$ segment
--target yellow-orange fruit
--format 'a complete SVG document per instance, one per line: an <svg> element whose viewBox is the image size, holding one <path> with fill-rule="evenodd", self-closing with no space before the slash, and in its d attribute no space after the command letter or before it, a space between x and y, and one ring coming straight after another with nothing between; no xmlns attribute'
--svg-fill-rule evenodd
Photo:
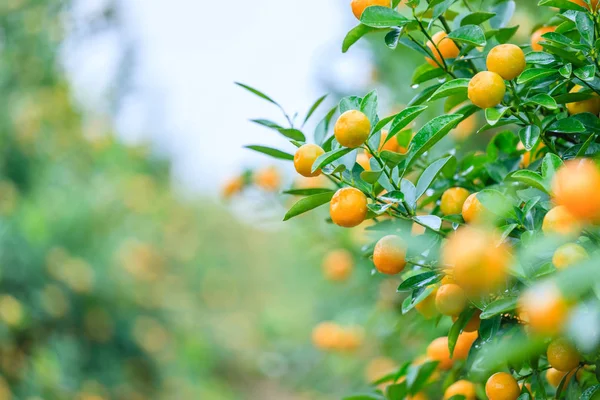
<svg viewBox="0 0 600 400"><path fill-rule="evenodd" d="M549 284L541 284L533 287L524 292L519 300L519 310L529 325L532 331L542 334L553 335L560 333L568 317L568 307L562 295L556 286Z"/></svg>
<svg viewBox="0 0 600 400"><path fill-rule="evenodd" d="M393 235L389 235L380 239L375 246L373 254L373 262L377 270L383 274L394 275L402 271L406 265L406 251L403 242L400 237Z"/></svg>
<svg viewBox="0 0 600 400"><path fill-rule="evenodd" d="M455 284L449 284L443 285L438 289L436 296L436 308L441 314L449 316L455 316L460 314L465 308L468 301L464 290L459 286Z"/></svg>
<svg viewBox="0 0 600 400"><path fill-rule="evenodd" d="M323 149L319 146L315 144L306 144L298 148L294 156L294 166L297 172L301 175L305 177L315 177L321 174L321 170L316 170L313 174L312 167L316 159L321 155L325 153Z"/></svg>
<svg viewBox="0 0 600 400"><path fill-rule="evenodd" d="M559 169L555 175L552 182L552 189L554 202L558 205L564 206L571 214L580 219L588 221L592 221L597 220L600 216L600 171L594 162L589 159L574 159L566 162L564 166Z"/></svg>
<svg viewBox="0 0 600 400"><path fill-rule="evenodd" d="M401 153L403 154L407 152L407 148L404 147L399 144L396 135L388 140L387 137L389 132L385 130L382 130L380 144L378 150L380 152L384 151L388 151L397 153ZM368 154L370 158L373 155Z"/></svg>
<svg viewBox="0 0 600 400"><path fill-rule="evenodd" d="M501 76L494 72L487 71L483 71L476 74L469 83L468 88L468 97L473 104L483 109L494 107L502 102L505 94L506 88L504 81Z"/></svg>
<svg viewBox="0 0 600 400"><path fill-rule="evenodd" d="M568 0L579 5L587 9L590 9L590 5L586 4L584 0ZM592 10L596 10L598 6L599 0L591 0L590 2L592 7L591 8Z"/></svg>
<svg viewBox="0 0 600 400"><path fill-rule="evenodd" d="M369 383L375 382L381 379L390 374L394 373L399 367L397 363L393 359L386 357L378 357L373 359L369 362L365 368L364 376L366 381Z"/></svg>
<svg viewBox="0 0 600 400"><path fill-rule="evenodd" d="M475 386L472 382L465 380L459 380L451 385L447 388L444 394L444 400L449 399L454 396L460 395L464 396L465 400L476 400L476 393Z"/></svg>
<svg viewBox="0 0 600 400"><path fill-rule="evenodd" d="M464 332L460 333L457 339L453 355L453 360L466 360L468 356L470 350L473 344L478 337L478 332L474 331L475 332Z"/></svg>
<svg viewBox="0 0 600 400"><path fill-rule="evenodd" d="M577 350L570 342L563 338L559 338L550 343L547 349L547 358L549 363L554 369L565 372L571 371L579 365L581 358Z"/></svg>
<svg viewBox="0 0 600 400"><path fill-rule="evenodd" d="M378 6L391 7L390 0L352 0L351 5L352 11L355 17L360 20L361 17L365 9L371 6Z"/></svg>
<svg viewBox="0 0 600 400"><path fill-rule="evenodd" d="M438 312L435 304L437 292L437 287L422 301L415 305L415 309L426 319L430 319L438 315Z"/></svg>
<svg viewBox="0 0 600 400"><path fill-rule="evenodd" d="M594 93L592 98L566 104L566 108L571 115L588 112L597 115L600 113L600 96ZM576 93L581 91L582 87L576 84L570 91L570 93Z"/></svg>
<svg viewBox="0 0 600 400"><path fill-rule="evenodd" d="M323 260L322 266L325 277L332 281L342 281L347 280L350 276L354 267L354 261L351 253L344 249L338 249L329 252Z"/></svg>
<svg viewBox="0 0 600 400"><path fill-rule="evenodd" d="M527 168L532 162L538 160L543 154L542 150L546 147L544 143L540 143L530 151L525 152L522 156L520 166L523 168ZM517 150L524 150L525 148L522 142L519 142L517 146Z"/></svg>
<svg viewBox="0 0 600 400"><path fill-rule="evenodd" d="M470 192L466 189L459 187L454 187L449 189L444 192L441 198L440 207L441 212L445 215L450 215L459 214L462 212L464 203L470 195Z"/></svg>
<svg viewBox="0 0 600 400"><path fill-rule="evenodd" d="M370 133L371 128L371 124L367 116L362 112L355 110L350 110L343 113L338 119L334 127L334 135L339 144L348 148L355 148L363 145Z"/></svg>
<svg viewBox="0 0 600 400"><path fill-rule="evenodd" d="M353 351L360 347L363 341L364 333L362 329L358 327L347 327L341 329L338 338L335 348L336 350L345 351Z"/></svg>
<svg viewBox="0 0 600 400"><path fill-rule="evenodd" d="M313 330L312 333L312 340L315 347L322 350L330 350L334 349L337 345L339 341L341 335L342 329L338 324L328 321L319 323Z"/></svg>
<svg viewBox="0 0 600 400"><path fill-rule="evenodd" d="M498 372L491 376L486 382L485 391L489 400L516 400L520 395L521 390L515 378L511 374L504 372Z"/></svg>
<svg viewBox="0 0 600 400"><path fill-rule="evenodd" d="M586 250L581 246L577 244L573 243L566 243L568 244L561 245L554 253L552 260L553 265L558 269L563 269L568 267L579 263L590 258Z"/></svg>
<svg viewBox="0 0 600 400"><path fill-rule="evenodd" d="M551 368L546 371L546 378L548 382L552 387L557 388L559 385L562 379L568 374L566 381L566 384L568 384L573 376L574 375L574 371L570 373L557 370L553 368Z"/></svg>
<svg viewBox="0 0 600 400"><path fill-rule="evenodd" d="M512 259L510 248L504 243L500 243L500 238L495 232L472 227L462 227L449 237L442 248L441 256L442 264L453 269L453 275L455 282L469 294L483 294L496 289L505 282Z"/></svg>
<svg viewBox="0 0 600 400"><path fill-rule="evenodd" d="M279 172L275 167L271 166L260 170L255 173L253 179L255 184L265 190L272 192L278 190L281 185L281 176Z"/></svg>
<svg viewBox="0 0 600 400"><path fill-rule="evenodd" d="M476 114L473 114L468 117L464 119L460 122L457 125L450 133L453 138L458 141L462 141L466 140L469 136L475 132L477 128L477 118Z"/></svg>
<svg viewBox="0 0 600 400"><path fill-rule="evenodd" d="M547 234L573 235L579 233L582 228L581 224L575 216L564 206L557 206L548 211L543 220L542 227L542 231Z"/></svg>
<svg viewBox="0 0 600 400"><path fill-rule="evenodd" d="M428 400L428 398L426 394L422 392L420 392L412 396L407 396L407 400Z"/></svg>
<svg viewBox="0 0 600 400"><path fill-rule="evenodd" d="M371 169L370 164L370 160L369 156L365 153L358 153L357 156L356 162L366 171L370 171Z"/></svg>
<svg viewBox="0 0 600 400"><path fill-rule="evenodd" d="M439 362L438 366L440 369L447 370L451 368L453 364L453 361L450 357L448 346L448 337L439 337L431 342L427 348L426 353L428 358L434 361L438 361Z"/></svg>
<svg viewBox="0 0 600 400"><path fill-rule="evenodd" d="M468 196L464 202L462 208L462 215L465 222L469 223L473 223L482 222L489 214L483 205L477 197L477 193L473 193Z"/></svg>
<svg viewBox="0 0 600 400"><path fill-rule="evenodd" d="M492 72L496 73L506 80L511 80L517 77L524 71L526 64L525 55L521 48L513 44L501 44L491 49L486 60L487 69Z"/></svg>
<svg viewBox="0 0 600 400"><path fill-rule="evenodd" d="M427 62L434 67L438 67L445 64L443 60L459 57L460 51L454 41L447 37L447 33L441 30L432 36L432 41L427 41L427 46L433 55L436 61L430 58L426 58Z"/></svg>
<svg viewBox="0 0 600 400"><path fill-rule="evenodd" d="M367 199L364 193L355 188L340 188L334 195L330 203L330 215L334 224L344 227L353 227L358 225L364 221L367 214Z"/></svg>
<svg viewBox="0 0 600 400"><path fill-rule="evenodd" d="M481 310L475 310L474 314L472 316L467 323L463 329L464 332L474 332L478 330L479 329L481 320L480 321ZM452 318L455 323L458 318L459 317L455 316Z"/></svg>
<svg viewBox="0 0 600 400"><path fill-rule="evenodd" d="M225 182L222 188L222 197L229 198L238 193L242 191L244 185L244 181L242 177L234 177Z"/></svg>
<svg viewBox="0 0 600 400"><path fill-rule="evenodd" d="M542 27L533 32L532 36L531 37L531 47L533 51L543 51L543 48L540 43L543 39L542 36L546 33L553 32L556 30L556 26L549 26L545 27Z"/></svg>

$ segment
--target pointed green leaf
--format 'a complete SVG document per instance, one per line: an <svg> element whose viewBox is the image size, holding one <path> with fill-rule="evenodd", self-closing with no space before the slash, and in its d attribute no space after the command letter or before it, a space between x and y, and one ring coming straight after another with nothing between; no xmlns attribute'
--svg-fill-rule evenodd
<svg viewBox="0 0 600 400"><path fill-rule="evenodd" d="M557 73L556 69L536 68L532 68L524 71L517 79L517 84L524 84L534 80L543 78L551 76Z"/></svg>
<svg viewBox="0 0 600 400"><path fill-rule="evenodd" d="M401 14L390 7L378 6L369 6L364 11L360 19L361 23L367 26L378 28L384 28L399 27L406 24L410 21Z"/></svg>
<svg viewBox="0 0 600 400"><path fill-rule="evenodd" d="M535 125L531 125L521 128L519 132L519 137L525 148L528 152L532 149L539 139L541 132L540 128Z"/></svg>
<svg viewBox="0 0 600 400"><path fill-rule="evenodd" d="M459 79L454 79L445 83L435 91L432 95L427 101L431 101L450 96L452 95L463 94L467 93L469 83L471 79L465 78L457 78Z"/></svg>
<svg viewBox="0 0 600 400"><path fill-rule="evenodd" d="M360 40L364 36L369 33L376 31L376 29L365 25L364 24L360 24L349 31L346 35L343 41L342 46L342 52L345 53L350 49L350 47Z"/></svg>
<svg viewBox="0 0 600 400"><path fill-rule="evenodd" d="M334 161L340 158L353 151L353 149L347 148L339 148L341 149L334 150L323 154L317 158L313 164L312 169L313 173L322 168L330 164Z"/></svg>
<svg viewBox="0 0 600 400"><path fill-rule="evenodd" d="M412 140L409 151L407 155L407 160L405 168L407 168L420 156L443 138L464 116L460 114L450 114L448 115L442 115L434 118L428 122L420 129Z"/></svg>
<svg viewBox="0 0 600 400"><path fill-rule="evenodd" d="M264 154L265 154L275 158L286 160L293 160L294 156L288 153L272 148L264 146L256 145L250 145L244 147Z"/></svg>
<svg viewBox="0 0 600 400"><path fill-rule="evenodd" d="M329 203L335 193L332 190L331 192L321 193L306 197L300 200L289 209L284 218L284 222L294 217L304 213L327 203Z"/></svg>
<svg viewBox="0 0 600 400"><path fill-rule="evenodd" d="M419 199L427 190L431 185L437 176L442 170L447 165L451 162L456 163L456 159L452 156L448 156L441 159L436 160L427 167L420 176L416 186L416 198Z"/></svg>
<svg viewBox="0 0 600 400"><path fill-rule="evenodd" d="M486 306L480 316L481 319L489 319L497 315L509 312L515 310L517 305L518 297L507 297L498 299Z"/></svg>
<svg viewBox="0 0 600 400"><path fill-rule="evenodd" d="M465 25L451 32L448 37L456 41L464 43L475 46L486 46L486 40L485 35L483 31L480 26L474 25Z"/></svg>

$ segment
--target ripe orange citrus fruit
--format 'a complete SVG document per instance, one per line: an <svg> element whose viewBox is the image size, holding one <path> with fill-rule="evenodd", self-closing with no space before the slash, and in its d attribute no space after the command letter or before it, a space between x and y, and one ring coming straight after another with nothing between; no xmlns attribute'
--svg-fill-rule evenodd
<svg viewBox="0 0 600 400"><path fill-rule="evenodd" d="M566 108L571 115L588 112L597 115L600 113L600 97L594 93L592 98L566 104ZM576 93L581 91L582 87L576 84L570 91L570 93Z"/></svg>
<svg viewBox="0 0 600 400"><path fill-rule="evenodd" d="M567 243L560 246L554 253L552 260L553 265L558 269L563 269L568 267L579 263L590 258L586 250L581 246L575 243Z"/></svg>
<svg viewBox="0 0 600 400"><path fill-rule="evenodd" d="M453 360L466 360L468 356L470 350L473 344L478 337L478 331L472 332L464 332L460 333L457 339L453 355Z"/></svg>
<svg viewBox="0 0 600 400"><path fill-rule="evenodd" d="M255 184L263 189L267 191L273 192L278 190L281 184L282 179L280 174L276 167L271 166L263 169L258 170L255 174L253 178Z"/></svg>
<svg viewBox="0 0 600 400"><path fill-rule="evenodd" d="M437 292L437 287L422 301L415 305L415 309L426 319L430 319L438 315L438 312L435 303L436 296Z"/></svg>
<svg viewBox="0 0 600 400"><path fill-rule="evenodd" d="M526 66L525 55L521 48L513 44L503 44L493 47L488 54L486 61L487 68L489 71L497 73L501 77L506 80L513 80L523 72Z"/></svg>
<svg viewBox="0 0 600 400"><path fill-rule="evenodd" d="M600 216L600 171L595 163L590 159L574 159L566 162L564 166L559 169L554 177L552 184L553 199L556 204L564 206L573 215L578 218L589 221L597 220Z"/></svg>
<svg viewBox="0 0 600 400"><path fill-rule="evenodd" d="M439 362L438 366L440 369L447 370L451 368L453 364L453 361L450 357L448 346L448 337L439 337L431 342L427 348L426 353L428 358L434 361L438 361Z"/></svg>
<svg viewBox="0 0 600 400"><path fill-rule="evenodd" d="M570 342L563 338L559 338L550 343L547 350L547 358L550 365L557 370L565 372L571 371L579 365L581 358L577 350Z"/></svg>
<svg viewBox="0 0 600 400"><path fill-rule="evenodd" d="M390 0L352 0L351 5L353 14L359 21L363 13L366 8L372 6L378 6L391 7Z"/></svg>
<svg viewBox="0 0 600 400"><path fill-rule="evenodd" d="M489 400L516 400L520 395L521 390L515 378L511 374L504 372L498 372L491 376L486 382L485 391Z"/></svg>
<svg viewBox="0 0 600 400"><path fill-rule="evenodd" d="M465 308L468 301L464 290L459 286L455 284L447 284L441 286L437 291L435 303L437 309L441 314L449 316L458 316Z"/></svg>
<svg viewBox="0 0 600 400"><path fill-rule="evenodd" d="M459 187L454 187L449 189L444 192L441 198L440 208L441 212L445 215L450 215L459 214L462 212L463 206L466 200L470 196L470 192L466 189Z"/></svg>
<svg viewBox="0 0 600 400"><path fill-rule="evenodd" d="M227 199L240 192L241 192L244 186L244 179L241 177L234 177L225 182L225 184L223 185L221 193L223 197Z"/></svg>
<svg viewBox="0 0 600 400"><path fill-rule="evenodd" d="M481 320L480 321L481 310L475 310L474 314L472 316L467 323L463 329L464 332L474 332L478 330L479 329ZM454 323L459 318L456 316L452 318Z"/></svg>
<svg viewBox="0 0 600 400"><path fill-rule="evenodd" d="M454 396L464 396L465 400L476 400L476 393L475 386L472 382L465 380L459 380L451 385L447 388L444 394L444 400L449 399Z"/></svg>
<svg viewBox="0 0 600 400"><path fill-rule="evenodd" d="M330 203L330 215L334 223L343 227L353 227L358 225L364 221L367 214L367 199L364 193L357 189L348 187L339 189L334 195Z"/></svg>
<svg viewBox="0 0 600 400"><path fill-rule="evenodd" d="M447 32L441 31L433 35L432 38L433 41L428 41L427 46L433 55L437 62L430 58L426 58L427 62L434 67L438 67L444 64L443 60L459 57L460 50L452 39L447 38Z"/></svg>
<svg viewBox="0 0 600 400"><path fill-rule="evenodd" d="M348 148L355 148L361 146L369 136L371 128L371 123L365 114L356 110L349 110L342 114L338 119L334 127L334 135L339 144Z"/></svg>
<svg viewBox="0 0 600 400"><path fill-rule="evenodd" d="M562 379L568 374L565 385L569 383L574 374L574 371L570 373L565 372L557 370L553 368L551 368L546 371L546 378L549 384L553 387L557 388L559 385Z"/></svg>
<svg viewBox="0 0 600 400"><path fill-rule="evenodd" d="M531 329L537 333L549 335L554 335L560 333L568 316L568 306L558 288L552 284L548 283L532 287L522 294L519 300L519 311L523 314Z"/></svg>
<svg viewBox="0 0 600 400"><path fill-rule="evenodd" d="M387 137L389 132L385 130L382 130L380 144L378 150L379 152L384 151L388 151L397 153L401 153L403 154L407 152L407 148L404 147L399 144L396 135L388 140ZM373 155L368 154L370 158Z"/></svg>
<svg viewBox="0 0 600 400"><path fill-rule="evenodd" d="M333 349L337 346L342 330L340 326L335 323L328 321L322 322L315 326L312 332L312 339L313 343L318 349L325 350L329 350Z"/></svg>
<svg viewBox="0 0 600 400"><path fill-rule="evenodd" d="M477 197L477 193L473 193L468 196L464 202L462 208L462 215L465 222L469 223L473 223L482 222L489 214L483 205Z"/></svg>
<svg viewBox="0 0 600 400"><path fill-rule="evenodd" d="M495 232L466 226L459 229L447 239L442 248L441 259L444 266L452 268L455 281L460 286L469 294L482 294L494 290L505 282L510 264L512 260L510 248L506 243L500 243L500 238Z"/></svg>
<svg viewBox="0 0 600 400"><path fill-rule="evenodd" d="M370 157L366 153L360 152L362 153L357 154L357 158L356 161L365 171L369 171L371 170L370 163Z"/></svg>
<svg viewBox="0 0 600 400"><path fill-rule="evenodd" d="M520 166L523 168L527 168L532 162L538 160L543 154L542 150L546 147L544 143L540 143L531 150L524 153L521 160ZM526 149L522 142L519 142L517 146L518 151Z"/></svg>
<svg viewBox="0 0 600 400"><path fill-rule="evenodd" d="M321 169L318 170L313 173L312 171L312 167L316 159L321 155L325 153L323 149L319 146L315 144L306 144L298 148L294 156L294 166L297 172L301 175L305 177L315 177L321 174Z"/></svg>
<svg viewBox="0 0 600 400"><path fill-rule="evenodd" d="M377 270L381 273L391 275L397 274L403 270L406 264L406 251L403 242L400 237L393 235L389 235L380 239L375 246L373 254L373 261Z"/></svg>
<svg viewBox="0 0 600 400"><path fill-rule="evenodd" d="M322 264L324 274L326 278L332 281L343 281L349 278L354 267L354 263L352 255L348 250L342 249L338 249L329 252L325 257Z"/></svg>
<svg viewBox="0 0 600 400"><path fill-rule="evenodd" d="M488 71L483 71L476 74L469 83L468 88L468 97L473 104L483 109L494 107L502 102L505 94L506 88L504 81L501 76L494 72Z"/></svg>
<svg viewBox="0 0 600 400"><path fill-rule="evenodd" d="M543 220L542 227L542 231L547 234L552 234L571 235L578 234L581 230L581 224L573 214L564 206L557 206L548 211Z"/></svg>
<svg viewBox="0 0 600 400"><path fill-rule="evenodd" d="M542 27L533 32L531 39L531 47L533 51L543 51L543 48L540 43L543 39L542 36L546 33L553 32L556 30L556 26L549 26L547 27Z"/></svg>

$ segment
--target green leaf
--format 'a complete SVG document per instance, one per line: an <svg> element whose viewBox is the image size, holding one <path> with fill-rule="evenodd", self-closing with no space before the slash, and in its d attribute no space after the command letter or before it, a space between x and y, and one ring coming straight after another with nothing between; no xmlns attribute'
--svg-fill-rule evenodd
<svg viewBox="0 0 600 400"><path fill-rule="evenodd" d="M596 68L594 65L589 65L580 68L574 71L574 75L581 80L586 82L590 82L594 81L595 78Z"/></svg>
<svg viewBox="0 0 600 400"><path fill-rule="evenodd" d="M520 182L545 192L548 192L544 184L544 181L541 175L533 171L527 170L518 170L507 176L506 179Z"/></svg>
<svg viewBox="0 0 600 400"><path fill-rule="evenodd" d="M360 19L362 24L376 28L384 28L399 27L406 24L410 21L401 14L390 7L378 6L369 6L364 11Z"/></svg>
<svg viewBox="0 0 600 400"><path fill-rule="evenodd" d="M501 106L497 108L487 108L485 111L485 115L487 123L491 126L493 126L497 124L509 109L508 107Z"/></svg>
<svg viewBox="0 0 600 400"><path fill-rule="evenodd" d="M419 366L414 380L409 380L407 376L407 382L409 386L409 390L410 394L415 394L419 392L427 383L429 379L436 370L439 363L438 361L429 361Z"/></svg>
<svg viewBox="0 0 600 400"><path fill-rule="evenodd" d="M288 153L272 148L264 146L258 145L249 145L244 147L270 156L278 159L289 160L293 160L294 156Z"/></svg>
<svg viewBox="0 0 600 400"><path fill-rule="evenodd" d="M472 13L467 15L460 21L460 25L462 26L469 25L478 25L488 20L496 15L495 13L489 12L474 12Z"/></svg>
<svg viewBox="0 0 600 400"><path fill-rule="evenodd" d="M586 100L593 98L596 95L592 92L578 92L576 93L568 93L560 95L555 96L554 99L558 104L564 104Z"/></svg>
<svg viewBox="0 0 600 400"><path fill-rule="evenodd" d="M526 62L529 64L547 65L552 64L557 61L553 55L543 52L531 52L527 54L526 55Z"/></svg>
<svg viewBox="0 0 600 400"><path fill-rule="evenodd" d="M376 29L362 24L360 24L349 31L346 35L343 41L342 46L342 52L345 53L357 42L364 36L369 33L376 31Z"/></svg>
<svg viewBox="0 0 600 400"><path fill-rule="evenodd" d="M519 133L519 137L524 146L527 151L530 151L535 145L539 139L541 132L540 128L536 125L530 125L520 129Z"/></svg>
<svg viewBox="0 0 600 400"><path fill-rule="evenodd" d="M556 69L536 68L531 68L524 71L517 79L517 84L524 84L529 82L535 80L551 76L557 73Z"/></svg>
<svg viewBox="0 0 600 400"><path fill-rule="evenodd" d="M330 122L337 111L338 107L337 105L330 109L323 119L318 124L315 129L314 136L315 142L320 145L323 145L326 136L329 129Z"/></svg>
<svg viewBox="0 0 600 400"><path fill-rule="evenodd" d="M557 8L571 10L588 12L586 9L568 0L542 0L537 4L540 6L556 7Z"/></svg>
<svg viewBox="0 0 600 400"><path fill-rule="evenodd" d="M580 398L580 400L591 400L596 397L595 396L595 395L600 393L600 384L596 384L596 385L590 387L585 390L582 394Z"/></svg>
<svg viewBox="0 0 600 400"><path fill-rule="evenodd" d="M559 107L558 106L554 98L553 98L547 94L543 93L539 93L530 98L526 100L525 105L538 105L545 108L549 110L553 110Z"/></svg>
<svg viewBox="0 0 600 400"><path fill-rule="evenodd" d="M327 97L328 95L326 94L316 100L310 108L304 120L302 125L306 124L306 123L317 109Z"/></svg>
<svg viewBox="0 0 600 400"><path fill-rule="evenodd" d="M443 138L464 116L460 114L450 114L436 117L426 123L417 133L412 140L407 156L406 169L420 156Z"/></svg>
<svg viewBox="0 0 600 400"><path fill-rule="evenodd" d="M559 70L560 75L567 79L571 77L572 71L572 65L570 62L569 64L563 65Z"/></svg>
<svg viewBox="0 0 600 400"><path fill-rule="evenodd" d="M304 189L292 189L281 192L283 194L301 196L308 196L318 194L331 192L333 191L332 189L324 188L308 188Z"/></svg>
<svg viewBox="0 0 600 400"><path fill-rule="evenodd" d="M300 200L291 207L284 217L283 221L286 221L294 217L316 208L320 206L330 202L335 192L331 191L330 192L322 193L309 196L304 198Z"/></svg>
<svg viewBox="0 0 600 400"><path fill-rule="evenodd" d="M456 41L464 43L475 46L485 46L487 42L483 31L480 26L474 25L465 25L451 32L448 37Z"/></svg>
<svg viewBox="0 0 600 400"><path fill-rule="evenodd" d="M438 67L434 67L427 63L425 63L418 67L415 71L412 78L412 84L416 85L445 75L446 73L443 69Z"/></svg>
<svg viewBox="0 0 600 400"><path fill-rule="evenodd" d="M339 109L340 113L343 113L350 110L360 110L361 103L363 99L357 96L348 96L343 98L342 98L339 103Z"/></svg>
<svg viewBox="0 0 600 400"><path fill-rule="evenodd" d="M290 139L298 141L305 142L306 140L305 136L304 135L300 130L291 128L281 128L283 129L278 129L279 134L280 133L284 136Z"/></svg>
<svg viewBox="0 0 600 400"><path fill-rule="evenodd" d="M483 311L480 316L480 319L485 320L507 312L515 310L517 306L518 298L516 297L508 297L506 298L501 298L494 301L485 307Z"/></svg>
<svg viewBox="0 0 600 400"><path fill-rule="evenodd" d="M452 156L448 156L441 159L439 159L431 163L423 172L419 178L416 187L416 198L419 199L427 190L431 185L437 176L447 164L451 162L456 163L456 159Z"/></svg>
<svg viewBox="0 0 600 400"><path fill-rule="evenodd" d="M548 131L564 133L582 133L586 132L585 126L578 120L571 117L569 118L564 118L556 121L547 129Z"/></svg>
<svg viewBox="0 0 600 400"><path fill-rule="evenodd" d="M360 176L362 180L370 184L372 184L376 183L383 172L383 170L378 170L380 171L365 171L361 172Z"/></svg>
<svg viewBox="0 0 600 400"><path fill-rule="evenodd" d="M412 276L403 281L397 289L398 292L407 291L411 291L415 289L425 287L435 283L441 280L442 276L438 273L433 271L429 271L427 272Z"/></svg>
<svg viewBox="0 0 600 400"><path fill-rule="evenodd" d="M327 165L351 152L354 149L346 148L339 148L341 149L334 150L323 154L317 158L313 164L312 169L312 173L322 168Z"/></svg>
<svg viewBox="0 0 600 400"><path fill-rule="evenodd" d="M271 98L265 94L258 90L245 84L239 83L240 82L235 82L235 84L243 88L261 98L269 102L278 106L280 105Z"/></svg>
<svg viewBox="0 0 600 400"><path fill-rule="evenodd" d="M406 108L398 114L396 116L392 122L389 131L389 136L391 137L395 135L404 128L421 114L428 106L411 106Z"/></svg>
<svg viewBox="0 0 600 400"><path fill-rule="evenodd" d="M366 95L362 100L360 106L360 111L364 113L372 124L377 120L378 97L376 89Z"/></svg>
<svg viewBox="0 0 600 400"><path fill-rule="evenodd" d="M581 12L577 14L575 20L577 29L584 40L591 46L593 45L594 41L594 23L588 13Z"/></svg>
<svg viewBox="0 0 600 400"><path fill-rule="evenodd" d="M386 396L388 400L403 400L407 396L408 390L406 382L401 382L401 383L389 385L386 388Z"/></svg>
<svg viewBox="0 0 600 400"><path fill-rule="evenodd" d="M432 95L427 101L431 101L450 96L452 95L463 94L467 93L470 79L466 78L457 78L459 79L454 79L445 83L435 91Z"/></svg>
<svg viewBox="0 0 600 400"><path fill-rule="evenodd" d="M429 286L423 288L419 288L414 291L413 292L412 296L408 296L403 302L402 307L402 314L405 314L412 309L416 305L422 301L433 292L434 288L435 287Z"/></svg>
<svg viewBox="0 0 600 400"><path fill-rule="evenodd" d="M499 30L494 35L497 41L501 44L503 44L509 41L515 34L518 30L519 29L519 25L511 27L497 29Z"/></svg>
<svg viewBox="0 0 600 400"><path fill-rule="evenodd" d="M250 121L259 125L272 129L277 130L284 129L283 127L276 123L272 121L264 119L252 119Z"/></svg>
<svg viewBox="0 0 600 400"><path fill-rule="evenodd" d="M377 132L381 130L396 117L396 115L392 115L392 116L387 117L380 120L373 129L373 132Z"/></svg>
<svg viewBox="0 0 600 400"><path fill-rule="evenodd" d="M435 215L425 215L423 216L416 216L415 215L414 220L420 222L418 223L436 232L440 230L442 223L442 219L439 217Z"/></svg>
<svg viewBox="0 0 600 400"><path fill-rule="evenodd" d="M551 153L547 153L544 157L542 161L541 172L542 170L542 176L545 182L549 184L553 178L557 170L564 165L563 161L556 155Z"/></svg>

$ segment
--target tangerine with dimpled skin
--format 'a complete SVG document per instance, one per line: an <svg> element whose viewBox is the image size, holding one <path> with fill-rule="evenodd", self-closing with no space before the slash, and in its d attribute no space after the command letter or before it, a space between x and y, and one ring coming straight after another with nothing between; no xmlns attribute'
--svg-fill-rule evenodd
<svg viewBox="0 0 600 400"><path fill-rule="evenodd" d="M477 197L477 193L473 193L468 196L464 202L462 208L462 215L465 222L470 223L474 223L481 222L484 217L487 213L485 212L487 211L483 205Z"/></svg>
<svg viewBox="0 0 600 400"><path fill-rule="evenodd" d="M548 212L544 217L542 224L542 231L546 234L550 234L571 235L578 234L581 230L581 224L571 212L564 206L557 206L548 211Z"/></svg>
<svg viewBox="0 0 600 400"><path fill-rule="evenodd" d="M506 80L513 80L523 72L526 66L525 54L521 48L513 44L502 44L492 48L488 54L486 61L486 65L488 70L496 73Z"/></svg>
<svg viewBox="0 0 600 400"><path fill-rule="evenodd" d="M488 71L483 71L476 74L469 83L468 88L468 99L475 105L483 109L494 107L502 102L506 91L506 87L504 81L501 76L494 72Z"/></svg>
<svg viewBox="0 0 600 400"><path fill-rule="evenodd" d="M521 390L515 378L511 374L504 372L499 372L492 375L486 382L485 389L486 394L489 400L516 400L520 395Z"/></svg>
<svg viewBox="0 0 600 400"><path fill-rule="evenodd" d="M447 284L440 287L437 292L435 301L437 310L442 314L448 316L455 316L460 314L465 308L468 301L465 292L461 287L455 284Z"/></svg>
<svg viewBox="0 0 600 400"><path fill-rule="evenodd" d="M597 220L600 216L600 171L594 161L587 159L575 159L566 162L557 172L554 177L552 183L553 200L558 205L564 206L573 215L577 218L588 221L592 221Z"/></svg>
<svg viewBox="0 0 600 400"><path fill-rule="evenodd" d="M394 235L389 235L380 239L375 246L373 254L373 262L377 270L381 273L389 275L395 275L402 271L406 265L406 251L401 238Z"/></svg>
<svg viewBox="0 0 600 400"><path fill-rule="evenodd" d="M519 310L524 316L524 318L534 332L547 335L556 335L561 331L568 317L568 307L562 295L557 287L549 283L545 283L532 287L522 294L519 300Z"/></svg>
<svg viewBox="0 0 600 400"><path fill-rule="evenodd" d="M588 99L569 103L566 104L566 107L570 115L574 115L587 112L597 115L600 111L600 98L597 94L593 93L593 97ZM577 93L581 91L582 87L576 84L570 91L570 93Z"/></svg>
<svg viewBox="0 0 600 400"><path fill-rule="evenodd" d="M339 189L332 198L330 204L330 216L332 220L336 225L344 227L353 227L358 225L365 220L367 213L367 198L361 191L355 188L348 187Z"/></svg>
<svg viewBox="0 0 600 400"><path fill-rule="evenodd" d="M581 358L577 350L570 342L563 338L559 338L550 343L547 349L547 358L550 365L555 369L564 372L568 372L574 369L579 365Z"/></svg>
<svg viewBox="0 0 600 400"><path fill-rule="evenodd" d="M464 396L465 400L476 400L476 393L475 386L472 382L465 380L459 380L451 385L447 388L444 394L444 400L447 400L455 396L461 395Z"/></svg>
<svg viewBox="0 0 600 400"><path fill-rule="evenodd" d="M359 21L365 9L371 6L377 6L390 7L391 5L390 0L352 0L351 5L352 11L355 16Z"/></svg>
<svg viewBox="0 0 600 400"><path fill-rule="evenodd" d="M442 248L441 257L442 264L453 269L453 277L457 284L463 288L468 295L474 295L487 293L496 289L504 283L508 274L508 269L512 259L510 247L500 240L499 236L496 232L483 229L467 226L460 228L449 237Z"/></svg>
<svg viewBox="0 0 600 400"><path fill-rule="evenodd" d="M348 148L355 148L364 144L370 133L371 128L371 124L367 116L362 112L355 110L350 110L343 113L336 122L334 128L334 135L339 144Z"/></svg>
<svg viewBox="0 0 600 400"><path fill-rule="evenodd" d="M470 192L466 189L459 187L450 188L444 192L441 198L440 207L441 212L445 215L453 215L461 213L465 202L470 195Z"/></svg>
<svg viewBox="0 0 600 400"><path fill-rule="evenodd" d="M323 149L319 146L315 144L306 144L299 147L294 155L293 163L296 170L299 174L305 177L315 177L321 174L321 169L312 172L312 167L316 159L321 155L325 153Z"/></svg>
<svg viewBox="0 0 600 400"><path fill-rule="evenodd" d="M450 357L448 346L448 337L440 337L434 340L427 346L426 353L428 358L434 361L438 361L438 367L444 370L448 370L453 366L453 361Z"/></svg>
<svg viewBox="0 0 600 400"><path fill-rule="evenodd" d="M434 41L427 41L427 46L434 56L435 60L427 57L426 60L431 66L440 68L439 67L444 65L444 60L458 57L460 53L460 50L452 39L448 38L446 32L440 31L435 34L430 38Z"/></svg>
<svg viewBox="0 0 600 400"><path fill-rule="evenodd" d="M545 33L553 32L556 30L556 26L550 26L546 27L542 27L533 32L532 36L531 37L531 46L532 50L536 52L543 51L543 46L539 43L543 40L542 35L547 34Z"/></svg>
<svg viewBox="0 0 600 400"><path fill-rule="evenodd" d="M590 258L586 250L581 246L575 243L567 243L560 246L554 253L552 260L553 265L558 269L563 269L568 267L579 263Z"/></svg>

